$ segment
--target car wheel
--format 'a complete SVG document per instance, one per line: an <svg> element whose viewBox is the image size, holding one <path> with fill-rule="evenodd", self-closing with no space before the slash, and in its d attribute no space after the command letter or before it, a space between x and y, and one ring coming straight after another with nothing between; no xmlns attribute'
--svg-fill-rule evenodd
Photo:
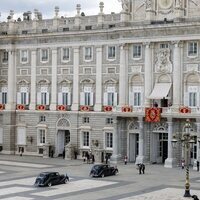
<svg viewBox="0 0 200 200"><path fill-rule="evenodd" d="M105 176L103 172L101 176L103 179Z"/></svg>
<svg viewBox="0 0 200 200"><path fill-rule="evenodd" d="M68 181L67 177L64 182L66 184Z"/></svg>
<svg viewBox="0 0 200 200"><path fill-rule="evenodd" d="M52 185L52 183L50 181L48 184L48 187L51 187Z"/></svg>

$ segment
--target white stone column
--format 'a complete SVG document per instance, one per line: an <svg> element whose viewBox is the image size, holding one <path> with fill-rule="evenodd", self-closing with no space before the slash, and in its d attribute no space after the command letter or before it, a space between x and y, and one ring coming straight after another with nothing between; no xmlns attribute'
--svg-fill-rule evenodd
<svg viewBox="0 0 200 200"><path fill-rule="evenodd" d="M5 110L15 110L16 108L16 51L14 47L11 49L9 49L8 56L8 100L5 108L7 109Z"/></svg>
<svg viewBox="0 0 200 200"><path fill-rule="evenodd" d="M128 104L127 100L128 94L128 70L127 61L126 52L127 47L125 45L121 45L120 48L120 65L119 82L119 105L122 106Z"/></svg>
<svg viewBox="0 0 200 200"><path fill-rule="evenodd" d="M171 168L175 166L175 161L173 157L173 155L172 142L171 142L173 138L173 121L172 123L171 119L167 121L168 125L168 157L165 161L164 167L169 168Z"/></svg>
<svg viewBox="0 0 200 200"><path fill-rule="evenodd" d="M95 100L96 98L94 109L94 111L101 111L102 109L102 46L98 46L100 47L96 47L96 90L95 92L96 96Z"/></svg>
<svg viewBox="0 0 200 200"><path fill-rule="evenodd" d="M148 98L152 91L152 78L153 74L152 65L152 49L150 45L150 43L147 43L145 47L145 107L149 107L151 104L150 98L149 100Z"/></svg>
<svg viewBox="0 0 200 200"><path fill-rule="evenodd" d="M136 164L141 163L145 162L144 161L144 123L142 117L141 120L140 118L138 122L139 124L139 154L136 159Z"/></svg>
<svg viewBox="0 0 200 200"><path fill-rule="evenodd" d="M200 140L200 121L198 120L197 124L196 122L197 130L197 159L200 163L200 148L198 140Z"/></svg>
<svg viewBox="0 0 200 200"><path fill-rule="evenodd" d="M52 74L51 89L51 99L50 110L56 110L57 100L57 48L53 49L52 50Z"/></svg>
<svg viewBox="0 0 200 200"><path fill-rule="evenodd" d="M30 96L30 102L29 109L31 110L35 110L36 106L36 49L33 49L31 52L31 81Z"/></svg>
<svg viewBox="0 0 200 200"><path fill-rule="evenodd" d="M72 107L72 111L78 111L79 109L79 97L80 93L79 88L79 47L74 47L73 52L74 52L73 61L73 67L74 71L73 78L73 98Z"/></svg>
<svg viewBox="0 0 200 200"><path fill-rule="evenodd" d="M118 133L117 120L115 119L113 123L114 123L114 127L113 138L113 153L111 157L111 163L113 164L117 164L120 159L121 156L119 154L119 140Z"/></svg>
<svg viewBox="0 0 200 200"><path fill-rule="evenodd" d="M180 45L178 40L174 45L174 49L173 66L173 107L179 107L181 104L181 73L181 50Z"/></svg>

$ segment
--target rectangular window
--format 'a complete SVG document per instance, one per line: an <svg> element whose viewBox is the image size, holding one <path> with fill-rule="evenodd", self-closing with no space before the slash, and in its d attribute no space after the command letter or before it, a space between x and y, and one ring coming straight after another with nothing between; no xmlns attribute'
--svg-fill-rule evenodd
<svg viewBox="0 0 200 200"><path fill-rule="evenodd" d="M7 104L7 92L2 92L2 104Z"/></svg>
<svg viewBox="0 0 200 200"><path fill-rule="evenodd" d="M4 51L3 53L3 57L2 62L5 63L8 61L8 52Z"/></svg>
<svg viewBox="0 0 200 200"><path fill-rule="evenodd" d="M39 119L40 122L45 122L46 120L46 116L42 115L41 115Z"/></svg>
<svg viewBox="0 0 200 200"><path fill-rule="evenodd" d="M89 132L83 132L83 146L85 146L89 147Z"/></svg>
<svg viewBox="0 0 200 200"><path fill-rule="evenodd" d="M85 60L91 60L92 58L92 47L85 47Z"/></svg>
<svg viewBox="0 0 200 200"><path fill-rule="evenodd" d="M164 49L169 48L169 45L167 43L163 43L161 44L160 45L160 49Z"/></svg>
<svg viewBox="0 0 200 200"><path fill-rule="evenodd" d="M106 118L106 124L113 124L113 118Z"/></svg>
<svg viewBox="0 0 200 200"><path fill-rule="evenodd" d="M190 42L188 45L188 56L197 56L197 52L198 46L197 42Z"/></svg>
<svg viewBox="0 0 200 200"><path fill-rule="evenodd" d="M89 117L83 117L83 123L89 123Z"/></svg>
<svg viewBox="0 0 200 200"><path fill-rule="evenodd" d="M41 130L43 129L39 130L39 144L45 144L46 137L45 136L45 130Z"/></svg>
<svg viewBox="0 0 200 200"><path fill-rule="evenodd" d="M21 50L21 62L24 63L22 62L27 62L28 60L28 51L26 50Z"/></svg>
<svg viewBox="0 0 200 200"><path fill-rule="evenodd" d="M23 92L21 92L21 104L22 104L26 105L27 93Z"/></svg>
<svg viewBox="0 0 200 200"><path fill-rule="evenodd" d="M108 59L115 59L116 54L116 50L115 46L109 46L108 49Z"/></svg>
<svg viewBox="0 0 200 200"><path fill-rule="evenodd" d="M141 104L141 93L139 92L134 92L134 106L140 106Z"/></svg>
<svg viewBox="0 0 200 200"><path fill-rule="evenodd" d="M43 92L41 94L41 103L42 105L46 105L47 103L47 93Z"/></svg>
<svg viewBox="0 0 200 200"><path fill-rule="evenodd" d="M106 133L106 137L105 140L106 138L105 145L106 143L106 148L113 148L113 133Z"/></svg>
<svg viewBox="0 0 200 200"><path fill-rule="evenodd" d="M46 49L42 49L41 52L41 61L48 61L48 50Z"/></svg>
<svg viewBox="0 0 200 200"><path fill-rule="evenodd" d="M84 93L85 97L85 104L83 104L89 106L90 104L90 97L91 93L87 92Z"/></svg>
<svg viewBox="0 0 200 200"><path fill-rule="evenodd" d="M114 93L113 92L109 92L108 95L108 104L109 106L113 106L114 104Z"/></svg>
<svg viewBox="0 0 200 200"><path fill-rule="evenodd" d="M133 58L141 58L142 52L142 46L140 45L133 45Z"/></svg>
<svg viewBox="0 0 200 200"><path fill-rule="evenodd" d="M189 106L192 107L196 107L197 105L197 93L195 92L189 92Z"/></svg>
<svg viewBox="0 0 200 200"><path fill-rule="evenodd" d="M64 61L68 61L70 57L69 56L69 51L70 53L69 48L63 48L62 51L62 60Z"/></svg>
<svg viewBox="0 0 200 200"><path fill-rule="evenodd" d="M85 30L92 30L92 26L85 26Z"/></svg>
<svg viewBox="0 0 200 200"><path fill-rule="evenodd" d="M68 93L62 93L62 105L68 105Z"/></svg>

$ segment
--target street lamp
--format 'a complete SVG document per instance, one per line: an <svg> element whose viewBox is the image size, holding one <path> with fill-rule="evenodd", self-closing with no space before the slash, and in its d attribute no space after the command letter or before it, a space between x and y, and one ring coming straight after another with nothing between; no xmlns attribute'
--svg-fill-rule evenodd
<svg viewBox="0 0 200 200"><path fill-rule="evenodd" d="M182 138L179 138L175 135L172 140L172 145L174 148L177 143L179 139L183 145L185 154L185 158L186 172L186 177L185 188L185 192L184 197L191 197L190 193L190 189L189 174L189 157L190 149L195 142L194 140L194 136L190 134L190 130L191 126L190 121L191 120L187 119L184 128L185 128L185 132L182 134Z"/></svg>

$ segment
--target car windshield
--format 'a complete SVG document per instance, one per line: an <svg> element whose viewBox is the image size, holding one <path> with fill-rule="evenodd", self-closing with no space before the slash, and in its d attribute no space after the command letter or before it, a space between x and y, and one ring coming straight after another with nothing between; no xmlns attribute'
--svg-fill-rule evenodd
<svg viewBox="0 0 200 200"><path fill-rule="evenodd" d="M42 178L46 176L46 174L42 173L41 174L40 173L38 177L41 177Z"/></svg>
<svg viewBox="0 0 200 200"><path fill-rule="evenodd" d="M98 170L102 168L102 166L100 165L97 165L93 166L94 171L95 170Z"/></svg>

